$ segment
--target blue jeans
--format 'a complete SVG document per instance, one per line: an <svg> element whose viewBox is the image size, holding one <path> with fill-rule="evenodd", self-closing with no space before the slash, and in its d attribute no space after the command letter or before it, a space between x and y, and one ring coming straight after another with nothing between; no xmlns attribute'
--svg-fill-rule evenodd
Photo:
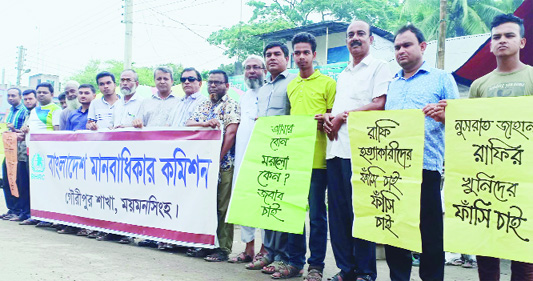
<svg viewBox="0 0 533 281"><path fill-rule="evenodd" d="M308 260L311 269L323 270L327 244L327 213L325 199L327 180L327 169L313 169L312 174L309 194L308 198L310 210L309 209L310 227L310 236L309 247L311 254ZM306 244L305 225L304 230L302 235L296 234L289 234L288 241L289 264L301 270L305 264Z"/></svg>
<svg viewBox="0 0 533 281"><path fill-rule="evenodd" d="M421 188L420 217L420 228L422 244L422 252L420 255L420 265L419 274L421 279L425 281L442 281L444 278L444 265L445 261L443 247L443 220L440 189L441 176L438 171L423 170L423 175ZM390 277L392 281L406 281L410 280L410 276L412 264L411 252L407 250L385 245L386 258L390 271Z"/></svg>
<svg viewBox="0 0 533 281"><path fill-rule="evenodd" d="M341 271L341 275L346 279L357 277L369 276L374 280L377 276L375 243L352 237L353 213L351 175L351 160L336 157L327 161L328 196L330 236L332 248L335 258L337 266Z"/></svg>
<svg viewBox="0 0 533 281"><path fill-rule="evenodd" d="M7 167L4 159L3 165L2 163L3 177L3 188L6 205L6 206L8 210L8 214L20 215L21 210L17 209L17 204L18 198L13 196L11 192L11 191L8 178Z"/></svg>

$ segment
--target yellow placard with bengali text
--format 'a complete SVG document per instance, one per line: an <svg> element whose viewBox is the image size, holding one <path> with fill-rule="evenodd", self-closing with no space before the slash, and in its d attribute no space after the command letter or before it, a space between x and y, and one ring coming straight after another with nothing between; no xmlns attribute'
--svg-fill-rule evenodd
<svg viewBox="0 0 533 281"><path fill-rule="evenodd" d="M311 116L274 116L259 118L255 125L243 159L233 192L227 217L227 222L242 225L272 230L299 234L303 233L313 161L317 126L317 121Z"/></svg>
<svg viewBox="0 0 533 281"><path fill-rule="evenodd" d="M420 207L420 191L422 179L422 170L424 146L424 116L421 110L400 110L353 112L349 114L348 125L352 158L352 183L353 191L352 196L354 212L353 236L365 240L411 250L421 252L421 239L419 227Z"/></svg>
<svg viewBox="0 0 533 281"><path fill-rule="evenodd" d="M533 263L533 173L533 97L505 97L448 101L446 112L445 189L445 221L444 243L445 251L502 258Z"/></svg>

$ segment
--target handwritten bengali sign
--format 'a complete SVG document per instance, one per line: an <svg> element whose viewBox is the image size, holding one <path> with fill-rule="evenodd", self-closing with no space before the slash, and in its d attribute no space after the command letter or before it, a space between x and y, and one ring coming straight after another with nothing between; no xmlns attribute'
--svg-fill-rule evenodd
<svg viewBox="0 0 533 281"><path fill-rule="evenodd" d="M3 142L4 141L0 142L0 162L2 162L3 161L5 157L4 150ZM0 123L0 133L7 131L7 124L5 123ZM1 175L1 171L0 173Z"/></svg>
<svg viewBox="0 0 533 281"><path fill-rule="evenodd" d="M526 262L533 262L533 199L533 181L531 177L533 166L533 116L530 112L533 105L533 99L529 97L509 97L503 98L477 99L450 101L446 111L446 145L445 160L446 164L445 199L445 236L444 245L446 251L496 257Z"/></svg>
<svg viewBox="0 0 533 281"><path fill-rule="evenodd" d="M227 221L231 223L265 229L302 234L304 226L312 168L317 124L312 116L274 116L259 118L256 123L238 175L228 211Z"/></svg>
<svg viewBox="0 0 533 281"><path fill-rule="evenodd" d="M191 129L175 130L125 130L106 132L56 132L31 134L30 148L31 208L32 217L53 222L188 246L216 247L216 230L217 224L216 205L221 139L220 131Z"/></svg>
<svg viewBox="0 0 533 281"><path fill-rule="evenodd" d="M353 193L352 197L354 210L353 236L366 240L421 252L421 240L419 228L420 200L420 190L422 179L422 171L424 140L424 117L421 110L399 110L397 111L371 111L350 113L348 120L352 159L352 181Z"/></svg>
<svg viewBox="0 0 533 281"><path fill-rule="evenodd" d="M7 171L7 175L3 175L8 177L9 183L9 187L13 196L18 198L19 196L18 188L16 183L17 177L17 166L18 162L17 153L18 152L17 147L17 136L15 132L5 132L2 134L5 156L5 160Z"/></svg>

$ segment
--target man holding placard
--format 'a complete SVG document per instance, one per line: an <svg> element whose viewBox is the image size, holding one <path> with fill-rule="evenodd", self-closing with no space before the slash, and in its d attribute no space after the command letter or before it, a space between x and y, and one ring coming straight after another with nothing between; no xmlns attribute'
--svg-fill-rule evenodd
<svg viewBox="0 0 533 281"><path fill-rule="evenodd" d="M336 82L328 76L321 74L319 70L314 69L313 62L316 57L316 38L311 34L304 31L295 35L292 40L293 54L294 60L299 69L299 75L288 84L287 93L291 107L291 115L311 115L330 113L334 102ZM325 155L326 145L326 136L323 131L323 122L318 123L311 182L308 198L309 206L310 232L310 242L309 246L311 255L308 261L309 265L308 274L304 280L322 280L322 275L326 253L327 237L327 213L325 201L327 179ZM284 265L278 272L274 273L273 278L285 278L297 276L305 264L306 244L305 232L301 234L289 234L289 256L288 265Z"/></svg>
<svg viewBox="0 0 533 281"><path fill-rule="evenodd" d="M526 43L523 20L511 14L495 16L491 25L491 34L490 51L496 56L497 68L488 74L474 81L471 86L469 94L470 98L504 97L511 97L533 95L533 67L525 64L520 61L520 50L524 48ZM479 276L480 280L500 280L500 260L497 258L481 256L477 255L477 259ZM533 264L516 261L512 261L511 269L512 273L511 280L533 280ZM446 102L442 102L437 105L437 109L431 115L437 120L444 120Z"/></svg>
<svg viewBox="0 0 533 281"><path fill-rule="evenodd" d="M356 280L375 280L377 273L375 251L375 243L352 237L353 211L352 203L351 162L350 142L346 120L350 111L382 110L385 104L387 88L392 75L385 61L375 59L370 53L370 47L374 41L369 24L363 21L357 20L350 24L347 30L346 44L351 56L351 61L346 68L339 76L337 83L335 100L331 113L324 114L324 130L328 136L327 151L326 156L327 162L329 222L331 242L337 266L342 270L331 279L335 281Z"/></svg>
<svg viewBox="0 0 533 281"><path fill-rule="evenodd" d="M422 109L426 115L423 168L420 205L420 228L422 243L422 250L420 268L420 276L422 280L444 280L443 221L440 188L444 154L444 124L433 120L430 116L436 104L441 100L458 98L458 91L457 86L451 75L441 70L430 67L422 58L427 45L421 31L411 24L399 28L394 41L396 60L402 68L395 76L389 87L385 109L389 110L412 109ZM410 280L412 262L411 251L387 245L385 247L387 262L389 266L391 280Z"/></svg>

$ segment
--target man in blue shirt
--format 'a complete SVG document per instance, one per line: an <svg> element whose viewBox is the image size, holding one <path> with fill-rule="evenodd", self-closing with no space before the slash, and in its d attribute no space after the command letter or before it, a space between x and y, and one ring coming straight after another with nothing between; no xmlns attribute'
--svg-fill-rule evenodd
<svg viewBox="0 0 533 281"><path fill-rule="evenodd" d="M28 113L28 112L22 102L21 90L17 88L11 88L7 90L7 97L8 103L12 106L6 120L8 130L14 132L20 130ZM22 211L19 207L18 198L13 196L10 191L6 162L5 164L5 159L2 166L3 172L3 183L4 195L8 212L0 217L5 220L19 221L27 218L21 217Z"/></svg>
<svg viewBox="0 0 533 281"><path fill-rule="evenodd" d="M421 189L420 226L422 245L421 263L419 273L422 280L444 280L443 226L443 222L440 186L444 152L444 124L436 121L428 116L437 103L442 100L459 98L457 86L451 75L441 70L430 67L423 59L423 54L426 48L426 43L422 32L412 25L405 25L396 33L394 43L396 59L398 63L402 68L395 76L389 86L385 110L412 109L422 109L426 115L425 122L425 139L422 182ZM386 256L390 271L390 277L392 281L402 280L410 280L412 260L410 251L390 246L385 246Z"/></svg>
<svg viewBox="0 0 533 281"><path fill-rule="evenodd" d="M92 100L95 98L95 89L93 85L89 84L82 84L78 89L78 101L82 104L79 108L71 112L67 119L66 125L65 129L74 131L77 130L85 130L86 128L88 114L88 110Z"/></svg>

